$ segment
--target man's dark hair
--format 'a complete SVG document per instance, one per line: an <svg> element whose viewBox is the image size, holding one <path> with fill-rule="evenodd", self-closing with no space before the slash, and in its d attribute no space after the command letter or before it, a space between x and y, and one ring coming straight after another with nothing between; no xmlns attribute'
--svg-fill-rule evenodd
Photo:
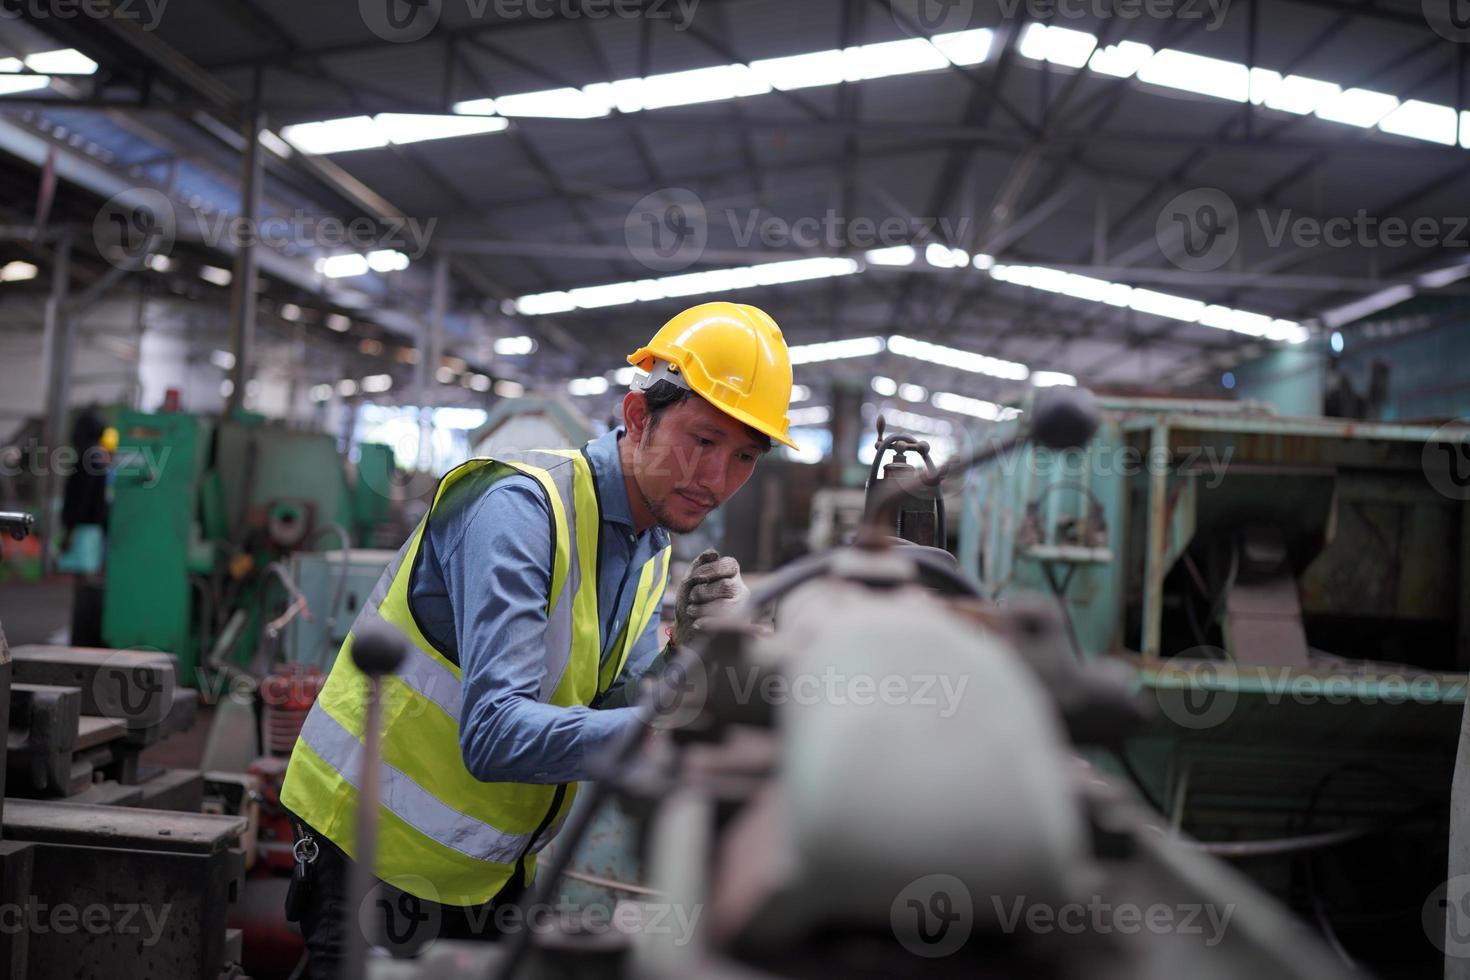
<svg viewBox="0 0 1470 980"><path fill-rule="evenodd" d="M682 403L695 394L691 391L662 378L651 387L642 391L649 411L648 431L652 432L662 414L669 409ZM746 427L764 451L769 451L771 447L770 437L748 426Z"/></svg>

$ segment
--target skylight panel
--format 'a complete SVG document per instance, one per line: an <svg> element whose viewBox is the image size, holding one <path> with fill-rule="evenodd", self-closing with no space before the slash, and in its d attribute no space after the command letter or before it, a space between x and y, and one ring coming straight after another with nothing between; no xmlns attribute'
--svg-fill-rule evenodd
<svg viewBox="0 0 1470 980"><path fill-rule="evenodd" d="M1087 64L1096 46L1096 38L1084 32L1037 23L1032 23L1026 27L1020 42L1019 51L1022 56L1074 68L1080 68Z"/></svg>
<svg viewBox="0 0 1470 980"><path fill-rule="evenodd" d="M1243 103L1249 98L1249 76L1245 65L1170 49L1164 49L1159 51L1137 71L1138 80L1149 83Z"/></svg>
<svg viewBox="0 0 1470 980"><path fill-rule="evenodd" d="M1122 41L1118 43L1096 51L1088 62L1088 67L1094 71L1115 77L1125 78L1135 75L1139 68L1154 56L1154 49L1145 44L1131 41Z"/></svg>
<svg viewBox="0 0 1470 980"><path fill-rule="evenodd" d="M972 30L934 36L929 39L952 63L959 65L972 65L984 62L988 56L993 42L993 32L989 27Z"/></svg>
<svg viewBox="0 0 1470 980"><path fill-rule="evenodd" d="M1315 114L1321 119L1364 128L1371 128L1399 106L1399 100L1394 96L1361 88L1354 88L1343 91L1317 109Z"/></svg>
<svg viewBox="0 0 1470 980"><path fill-rule="evenodd" d="M1455 110L1451 107L1414 100L1407 100L1379 123L1379 128L1384 132L1447 145L1454 145L1457 139Z"/></svg>

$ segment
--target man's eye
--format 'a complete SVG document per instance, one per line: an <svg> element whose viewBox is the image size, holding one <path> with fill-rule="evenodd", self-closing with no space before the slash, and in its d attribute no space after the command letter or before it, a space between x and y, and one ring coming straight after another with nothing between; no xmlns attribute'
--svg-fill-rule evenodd
<svg viewBox="0 0 1470 980"><path fill-rule="evenodd" d="M707 447L713 445L712 439L696 436L695 438L698 445L702 447Z"/></svg>
<svg viewBox="0 0 1470 980"><path fill-rule="evenodd" d="M747 453L742 453L737 456L742 462L753 463L755 462L756 458L753 454Z"/></svg>

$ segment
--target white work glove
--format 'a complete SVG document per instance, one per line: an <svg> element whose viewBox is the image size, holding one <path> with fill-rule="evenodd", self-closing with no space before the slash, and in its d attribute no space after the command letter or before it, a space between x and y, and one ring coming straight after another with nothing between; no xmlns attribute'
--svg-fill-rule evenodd
<svg viewBox="0 0 1470 980"><path fill-rule="evenodd" d="M734 557L722 556L714 549L707 549L691 563L688 573L679 588L676 603L676 616L672 640L676 647L685 645L695 632L703 628L707 619L717 619L736 614L749 597L749 591L742 579L738 562Z"/></svg>

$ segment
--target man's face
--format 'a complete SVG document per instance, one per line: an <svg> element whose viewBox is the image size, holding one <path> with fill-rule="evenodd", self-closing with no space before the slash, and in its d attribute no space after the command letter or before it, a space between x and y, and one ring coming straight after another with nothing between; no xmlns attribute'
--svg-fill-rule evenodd
<svg viewBox="0 0 1470 980"><path fill-rule="evenodd" d="M766 447L749 428L695 396L664 410L655 424L638 425L630 418L629 437L634 439L634 477L647 507L661 525L679 534L694 531L711 511L725 502L746 482Z"/></svg>

